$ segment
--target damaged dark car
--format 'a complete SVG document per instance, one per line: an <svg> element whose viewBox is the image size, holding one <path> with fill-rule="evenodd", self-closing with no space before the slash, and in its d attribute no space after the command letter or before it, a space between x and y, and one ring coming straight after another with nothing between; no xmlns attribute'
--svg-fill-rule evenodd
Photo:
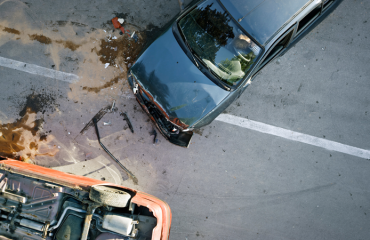
<svg viewBox="0 0 370 240"><path fill-rule="evenodd" d="M138 101L154 122L164 137L174 144L184 147L188 147L194 130L209 124L235 100L242 94L262 68L277 57L282 55L335 9L342 0L205 0L194 1L168 25L160 36L145 49L130 70L127 78Z"/></svg>

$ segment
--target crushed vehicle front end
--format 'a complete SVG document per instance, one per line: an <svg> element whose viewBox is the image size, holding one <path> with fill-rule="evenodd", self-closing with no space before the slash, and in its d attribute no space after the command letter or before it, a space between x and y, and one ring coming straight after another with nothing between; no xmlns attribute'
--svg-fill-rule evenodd
<svg viewBox="0 0 370 240"><path fill-rule="evenodd" d="M0 235L7 239L34 239L79 240L94 239L98 240L115 239L125 240L132 239L168 240L171 222L171 211L168 205L157 198L145 193L121 186L102 181L64 173L59 171L1 157L0 166Z"/></svg>
<svg viewBox="0 0 370 240"><path fill-rule="evenodd" d="M171 118L166 112L161 105L156 102L149 92L143 89L138 83L133 74L128 77L133 90L137 100L146 113L150 116L151 120L155 123L156 127L167 140L176 145L184 147L188 147L190 143L193 133L190 129L187 128L190 127L177 118Z"/></svg>

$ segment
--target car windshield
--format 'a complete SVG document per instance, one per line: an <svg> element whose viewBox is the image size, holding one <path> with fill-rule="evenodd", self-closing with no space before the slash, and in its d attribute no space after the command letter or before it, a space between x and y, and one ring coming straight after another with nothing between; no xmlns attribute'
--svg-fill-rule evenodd
<svg viewBox="0 0 370 240"><path fill-rule="evenodd" d="M210 0L200 5L180 19L178 24L192 52L210 71L226 84L230 86L236 85L248 73L258 56L261 52L261 48L246 35L241 30L231 17L219 4L216 0Z"/></svg>

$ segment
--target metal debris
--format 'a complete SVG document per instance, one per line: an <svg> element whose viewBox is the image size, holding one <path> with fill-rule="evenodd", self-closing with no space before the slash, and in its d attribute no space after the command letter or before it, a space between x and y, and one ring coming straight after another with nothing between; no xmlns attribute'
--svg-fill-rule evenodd
<svg viewBox="0 0 370 240"><path fill-rule="evenodd" d="M115 102L117 101L113 100L112 106L110 110L111 112L115 111L116 107L115 109Z"/></svg>
<svg viewBox="0 0 370 240"><path fill-rule="evenodd" d="M110 107L108 107L101 109L93 118L94 120L94 118L98 121L108 112ZM92 118L79 133L82 134L92 126L94 125L93 120L92 122Z"/></svg>
<svg viewBox="0 0 370 240"><path fill-rule="evenodd" d="M100 136L97 123L98 122L96 118L93 118L92 120L95 127L96 132L98 140L98 141L101 146L108 154L111 158L117 162L120 167L124 170L133 181L136 185L138 183L138 179L125 167L112 155L106 147L102 144L100 140Z"/></svg>
<svg viewBox="0 0 370 240"><path fill-rule="evenodd" d="M126 113L120 112L120 116L123 116L124 117L123 120L127 120L126 121L132 133L134 133L134 130L132 125Z"/></svg>
<svg viewBox="0 0 370 240"><path fill-rule="evenodd" d="M153 129L152 132L150 132L151 137L153 135L154 135L153 142L154 146L157 142L158 144L157 133L155 129Z"/></svg>

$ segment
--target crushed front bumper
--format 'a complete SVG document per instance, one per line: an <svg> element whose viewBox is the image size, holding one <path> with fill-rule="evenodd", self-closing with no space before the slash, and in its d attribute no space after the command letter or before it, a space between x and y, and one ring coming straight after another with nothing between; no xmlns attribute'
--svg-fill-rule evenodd
<svg viewBox="0 0 370 240"><path fill-rule="evenodd" d="M140 105L149 116L163 136L170 142L176 145L183 147L188 147L190 143L193 133L192 131L184 131L177 125L171 122L169 118L165 112L153 99L148 92L147 92L139 85L131 74L128 74L128 81L133 91L136 98Z"/></svg>

